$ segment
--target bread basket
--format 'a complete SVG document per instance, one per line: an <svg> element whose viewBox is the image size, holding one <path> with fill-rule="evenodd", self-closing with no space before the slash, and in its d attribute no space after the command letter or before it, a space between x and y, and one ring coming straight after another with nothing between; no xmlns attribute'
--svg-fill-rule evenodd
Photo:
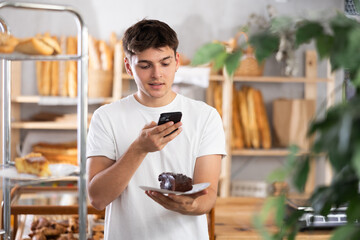
<svg viewBox="0 0 360 240"><path fill-rule="evenodd" d="M234 74L234 76L262 76L263 74L264 67L264 63L259 63L256 58L254 54L254 48L248 44L246 49L242 49L243 54L241 58L240 63ZM240 37L244 35L246 42L248 42L248 38L247 34L243 32L239 32L235 37L236 41L237 42Z"/></svg>
<svg viewBox="0 0 360 240"><path fill-rule="evenodd" d="M88 76L88 94L89 98L103 98L110 97L112 96L113 84L113 71L109 70L99 70L89 69Z"/></svg>

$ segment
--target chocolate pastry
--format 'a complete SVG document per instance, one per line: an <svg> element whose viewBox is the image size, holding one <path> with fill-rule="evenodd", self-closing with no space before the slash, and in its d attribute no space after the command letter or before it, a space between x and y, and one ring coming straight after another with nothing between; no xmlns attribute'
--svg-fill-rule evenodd
<svg viewBox="0 0 360 240"><path fill-rule="evenodd" d="M192 179L183 174L179 174L168 172L164 172L159 175L158 179L160 182L160 188L163 189L174 191L184 192L189 191L192 189Z"/></svg>

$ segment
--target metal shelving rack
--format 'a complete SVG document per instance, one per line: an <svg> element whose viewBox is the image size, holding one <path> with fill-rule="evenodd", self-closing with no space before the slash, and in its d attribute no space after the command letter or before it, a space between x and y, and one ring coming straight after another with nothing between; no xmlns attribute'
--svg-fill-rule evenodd
<svg viewBox="0 0 360 240"><path fill-rule="evenodd" d="M2 156L3 161L2 168L11 165L11 73L11 61L68 61L70 60L77 61L79 72L78 70L77 125L78 159L80 168L78 183L79 203L79 223L80 227L79 234L79 239L86 239L86 221L87 211L86 188L86 144L88 104L88 71L88 31L81 16L76 10L71 7L67 6L33 3L27 3L13 1L9 2L4 2L0 3L0 9L5 8L13 8L44 11L67 12L73 15L78 28L77 36L78 40L77 51L77 55L38 56L32 56L14 53L15 54L0 54L2 78L2 105L3 109L2 130L3 134L2 138L3 142L2 147L3 151ZM3 229L0 230L0 234L3 235L3 239L11 239L10 222L11 213L10 200L11 179L3 177ZM9 32L8 26L4 20L0 18L0 28L2 32Z"/></svg>

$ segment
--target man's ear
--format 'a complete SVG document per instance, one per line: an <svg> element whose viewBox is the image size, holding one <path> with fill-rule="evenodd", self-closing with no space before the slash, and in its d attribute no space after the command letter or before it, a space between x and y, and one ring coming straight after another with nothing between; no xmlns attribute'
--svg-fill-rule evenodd
<svg viewBox="0 0 360 240"><path fill-rule="evenodd" d="M131 68L130 62L128 58L126 56L124 59L125 68L127 73L131 76L133 76L133 74Z"/></svg>
<svg viewBox="0 0 360 240"><path fill-rule="evenodd" d="M180 65L180 55L177 51L175 55L176 67L176 71L177 71Z"/></svg>

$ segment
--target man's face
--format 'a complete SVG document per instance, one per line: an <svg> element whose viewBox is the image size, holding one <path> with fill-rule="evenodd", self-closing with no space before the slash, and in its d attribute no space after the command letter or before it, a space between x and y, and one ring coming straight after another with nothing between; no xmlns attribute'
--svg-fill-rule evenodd
<svg viewBox="0 0 360 240"><path fill-rule="evenodd" d="M175 56L173 49L169 47L156 48L150 48L131 57L131 61L125 60L127 72L134 76L138 89L137 96L142 103L146 105L152 105L152 103L159 104L168 104L172 99L173 93L171 89L174 80L175 74L179 66L179 56L177 52Z"/></svg>

